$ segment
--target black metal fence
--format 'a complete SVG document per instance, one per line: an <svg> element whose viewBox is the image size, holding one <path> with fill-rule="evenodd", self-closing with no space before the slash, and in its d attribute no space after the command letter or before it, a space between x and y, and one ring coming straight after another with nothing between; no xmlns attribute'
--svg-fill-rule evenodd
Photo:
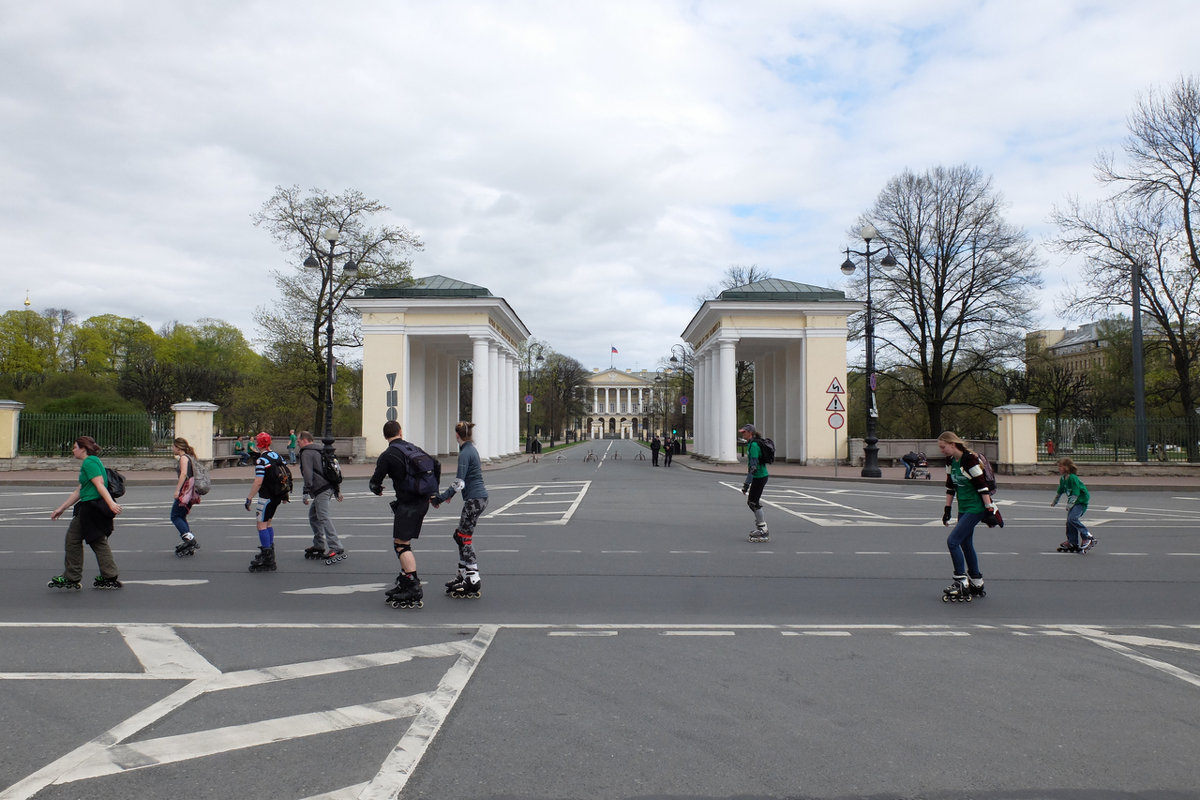
<svg viewBox="0 0 1200 800"><path fill-rule="evenodd" d="M19 419L18 455L42 457L71 457L74 440L81 435L92 436L100 446L102 456L166 456L172 454L171 444L174 437L174 414L78 414L22 413Z"/></svg>
<svg viewBox="0 0 1200 800"><path fill-rule="evenodd" d="M1038 447L1039 461L1055 461L1064 456L1078 462L1137 462L1135 419L1126 417L1102 418L1042 419L1040 426L1042 431ZM1146 420L1147 460L1153 462L1184 462L1200 460L1200 421L1186 418L1152 418Z"/></svg>

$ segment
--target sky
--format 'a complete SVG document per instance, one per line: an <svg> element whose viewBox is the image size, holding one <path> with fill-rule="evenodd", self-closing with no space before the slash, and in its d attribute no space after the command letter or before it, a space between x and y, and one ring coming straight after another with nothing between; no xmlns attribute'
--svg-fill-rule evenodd
<svg viewBox="0 0 1200 800"><path fill-rule="evenodd" d="M0 310L68 308L81 320L104 312L142 319L153 327L216 317L258 338L253 311L277 300L272 270L291 268L277 244L250 219L279 186L363 193L390 208L373 222L405 226L426 243L412 263L415 277L438 274L483 286L506 299L537 340L589 368L653 369L666 359L705 296L733 265L755 265L778 278L845 290L840 266L857 222L892 177L960 163L980 168L1007 203L1004 217L1038 243L1046 286L1039 294L1042 327L1073 326L1060 302L1078 267L1050 247L1052 209L1074 195L1086 201L1102 196L1093 168L1100 152L1119 152L1137 99L1199 70L1200 3L1190 0L961 0L725 0L517 0L417 2L412 0L274 1L0 0L0 263Z"/></svg>

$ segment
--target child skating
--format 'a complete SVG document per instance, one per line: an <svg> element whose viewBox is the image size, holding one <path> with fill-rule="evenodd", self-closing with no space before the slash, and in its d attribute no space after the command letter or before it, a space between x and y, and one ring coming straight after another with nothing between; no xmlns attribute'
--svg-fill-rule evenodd
<svg viewBox="0 0 1200 800"><path fill-rule="evenodd" d="M1097 541L1081 521L1090 501L1090 492L1078 476L1076 466L1071 458L1061 458L1057 463L1060 479L1056 495L1050 506L1056 506L1063 495L1067 494L1069 507L1066 525L1067 540L1058 546L1057 552L1084 553L1094 547Z"/></svg>

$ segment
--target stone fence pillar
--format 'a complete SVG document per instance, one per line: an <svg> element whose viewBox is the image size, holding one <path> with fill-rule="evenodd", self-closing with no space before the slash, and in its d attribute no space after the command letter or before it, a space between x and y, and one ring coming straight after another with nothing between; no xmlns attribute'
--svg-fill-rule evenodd
<svg viewBox="0 0 1200 800"><path fill-rule="evenodd" d="M220 408L216 405L206 402L195 402L189 401L172 405L171 409L174 413L175 436L186 439L193 448L198 458L203 461L213 460L214 413Z"/></svg>
<svg viewBox="0 0 1200 800"><path fill-rule="evenodd" d="M1011 404L991 409L998 416L998 456L996 466L997 470L1003 469L1010 474L1015 474L1015 467L1036 465L1038 460L1037 443L1037 414L1041 411L1038 407L1026 404Z"/></svg>
<svg viewBox="0 0 1200 800"><path fill-rule="evenodd" d="M19 402L8 400L0 400L0 459L12 459L16 457L18 448L18 433L20 412L25 405Z"/></svg>

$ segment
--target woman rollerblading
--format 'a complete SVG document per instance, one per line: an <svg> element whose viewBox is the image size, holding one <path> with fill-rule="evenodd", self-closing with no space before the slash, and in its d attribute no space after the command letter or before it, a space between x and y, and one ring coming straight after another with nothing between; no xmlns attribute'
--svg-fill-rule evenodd
<svg viewBox="0 0 1200 800"><path fill-rule="evenodd" d="M116 585L110 588L119 588L118 570L107 539L113 531L114 518L123 511L108 490L106 469L98 456L101 448L91 436L80 436L75 440L72 452L74 457L81 460L78 485L65 501L50 514L51 520L57 520L68 508L72 508L72 517L65 538L64 572L49 581L48 589L81 589L83 563L83 546L85 541L94 552L101 575L97 580Z"/></svg>
<svg viewBox="0 0 1200 800"><path fill-rule="evenodd" d="M747 472L741 492L747 496L747 504L753 513L755 520L755 528L748 536L748 541L754 543L769 542L769 535L765 515L761 501L761 496L768 480L767 459L763 458L764 452L763 440L753 424L746 423L739 432L746 443Z"/></svg>
<svg viewBox="0 0 1200 800"><path fill-rule="evenodd" d="M975 528L981 520L989 525L1003 524L993 502L980 457L968 448L965 442L953 431L945 431L938 438L938 448L947 459L946 476L946 500L942 519L943 525L950 526L954 500L958 501L959 519L947 538L947 544L952 560L954 583L943 591L943 602L970 602L974 596L984 596L983 581L973 540Z"/></svg>
<svg viewBox="0 0 1200 800"><path fill-rule="evenodd" d="M180 558L194 555L199 548L194 535L190 529L188 518L191 508L200 501L200 496L195 491L195 465L196 455L194 450L185 438L174 438L172 451L177 460L177 480L169 519L179 532L181 543L175 547L175 555Z"/></svg>
<svg viewBox="0 0 1200 800"><path fill-rule="evenodd" d="M446 595L453 598L478 599L481 595L481 581L477 559L473 546L473 535L479 518L487 507L488 495L483 479L481 461L473 439L474 423L461 421L455 427L455 434L459 447L459 452L456 476L450 487L430 498L430 503L436 508L448 501L458 492L462 492L463 506L458 524L453 536L459 555L457 576L446 583Z"/></svg>

